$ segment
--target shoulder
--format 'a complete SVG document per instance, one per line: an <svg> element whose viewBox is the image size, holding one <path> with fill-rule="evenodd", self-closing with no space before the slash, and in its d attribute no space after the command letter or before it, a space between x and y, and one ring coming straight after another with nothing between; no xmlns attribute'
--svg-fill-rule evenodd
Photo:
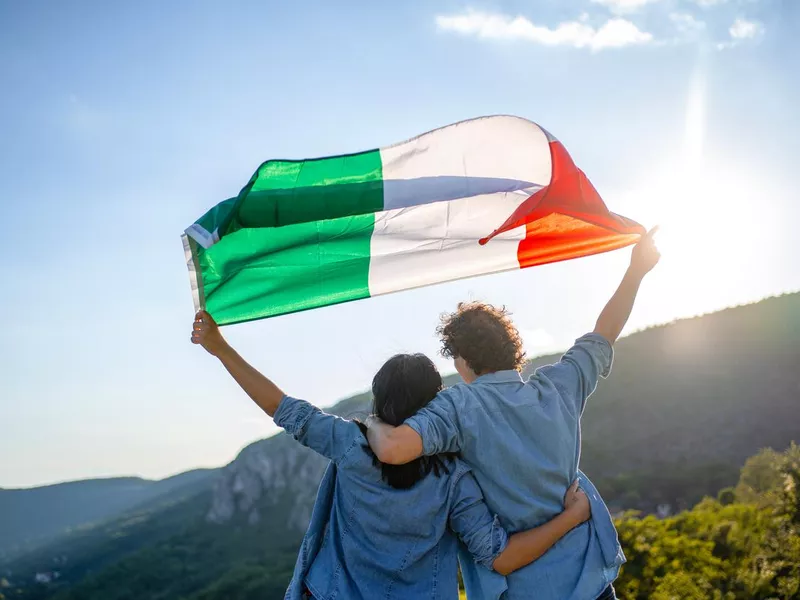
<svg viewBox="0 0 800 600"><path fill-rule="evenodd" d="M351 440L351 444L345 453L344 459L340 466L344 468L360 468L370 467L374 469L377 460L369 445L366 425L358 420L347 420L348 436Z"/></svg>
<svg viewBox="0 0 800 600"><path fill-rule="evenodd" d="M451 386L442 389L434 399L434 401L438 400L443 401L456 401L462 398L469 393L469 385L463 382L459 382Z"/></svg>
<svg viewBox="0 0 800 600"><path fill-rule="evenodd" d="M431 404L436 403L443 406L445 404L455 406L459 406L475 393L475 389L468 384L460 382L449 387L442 389L432 401Z"/></svg>
<svg viewBox="0 0 800 600"><path fill-rule="evenodd" d="M456 417L461 413L460 409L463 403L467 393L465 389L466 384L457 384L457 385L441 390L430 402L421 408L411 417L404 422L409 424L417 419L425 419L449 416Z"/></svg>

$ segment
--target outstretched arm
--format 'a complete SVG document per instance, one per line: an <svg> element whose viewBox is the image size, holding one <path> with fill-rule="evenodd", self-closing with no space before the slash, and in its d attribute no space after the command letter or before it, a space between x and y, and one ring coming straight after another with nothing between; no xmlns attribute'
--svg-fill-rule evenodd
<svg viewBox="0 0 800 600"><path fill-rule="evenodd" d="M633 249L630 266L617 290L603 310L595 326L594 333L601 335L612 344L616 341L624 327L631 313L635 299L644 276L653 269L660 259L660 255L654 243L653 237L657 230L657 226L648 232Z"/></svg>
<svg viewBox="0 0 800 600"><path fill-rule="evenodd" d="M263 375L248 363L226 342L221 333L218 326L210 314L205 311L197 312L193 326L192 342L201 346L212 355L216 356L240 386L260 408L270 416L274 416L284 396L283 391L269 379Z"/></svg>
<svg viewBox="0 0 800 600"><path fill-rule="evenodd" d="M560 539L578 525L589 519L591 515L591 510L589 500L585 493L579 489L577 479L566 493L564 501L564 511L546 523L538 527L511 535L505 550L493 561L493 569L499 573L506 575L533 562L544 554Z"/></svg>

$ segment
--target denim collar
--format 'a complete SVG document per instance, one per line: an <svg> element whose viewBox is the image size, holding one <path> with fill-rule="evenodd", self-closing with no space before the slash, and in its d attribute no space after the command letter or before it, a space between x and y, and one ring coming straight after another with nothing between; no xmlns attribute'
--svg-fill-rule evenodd
<svg viewBox="0 0 800 600"><path fill-rule="evenodd" d="M516 370L502 370L504 371L499 371L482 375L476 378L472 383L485 383L489 384L502 383L519 383L523 382L522 376L520 372Z"/></svg>

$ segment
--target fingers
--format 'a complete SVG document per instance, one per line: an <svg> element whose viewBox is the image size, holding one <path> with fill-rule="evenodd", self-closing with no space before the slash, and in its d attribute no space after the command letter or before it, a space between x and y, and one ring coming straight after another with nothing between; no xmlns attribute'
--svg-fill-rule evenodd
<svg viewBox="0 0 800 600"><path fill-rule="evenodd" d="M192 343L197 344L202 343L210 328L209 324L201 320L195 320L193 323L191 339Z"/></svg>
<svg viewBox="0 0 800 600"><path fill-rule="evenodd" d="M570 486L566 492L564 498L564 506L567 507L575 503L579 498L579 481L576 479Z"/></svg>
<svg viewBox="0 0 800 600"><path fill-rule="evenodd" d="M211 324L216 325L216 323L212 316L205 310L201 310L196 313L195 318L195 322L205 322Z"/></svg>
<svg viewBox="0 0 800 600"><path fill-rule="evenodd" d="M217 324L208 312L204 310L201 310L196 313L192 328L192 343L201 343L202 338L214 327L217 327Z"/></svg>
<svg viewBox="0 0 800 600"><path fill-rule="evenodd" d="M653 238L657 233L659 231L660 225L655 226L649 230L645 236L648 239L653 239Z"/></svg>

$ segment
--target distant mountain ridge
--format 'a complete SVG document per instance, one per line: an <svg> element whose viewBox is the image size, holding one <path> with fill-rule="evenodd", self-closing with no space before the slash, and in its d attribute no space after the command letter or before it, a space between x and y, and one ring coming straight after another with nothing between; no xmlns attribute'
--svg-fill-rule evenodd
<svg viewBox="0 0 800 600"><path fill-rule="evenodd" d="M181 489L210 486L213 479L218 474L218 469L196 469L161 480L151 480L135 477L102 478L76 481L31 488L11 489L0 488L0 560L22 552L70 530L108 519L136 506L170 494Z"/></svg>

